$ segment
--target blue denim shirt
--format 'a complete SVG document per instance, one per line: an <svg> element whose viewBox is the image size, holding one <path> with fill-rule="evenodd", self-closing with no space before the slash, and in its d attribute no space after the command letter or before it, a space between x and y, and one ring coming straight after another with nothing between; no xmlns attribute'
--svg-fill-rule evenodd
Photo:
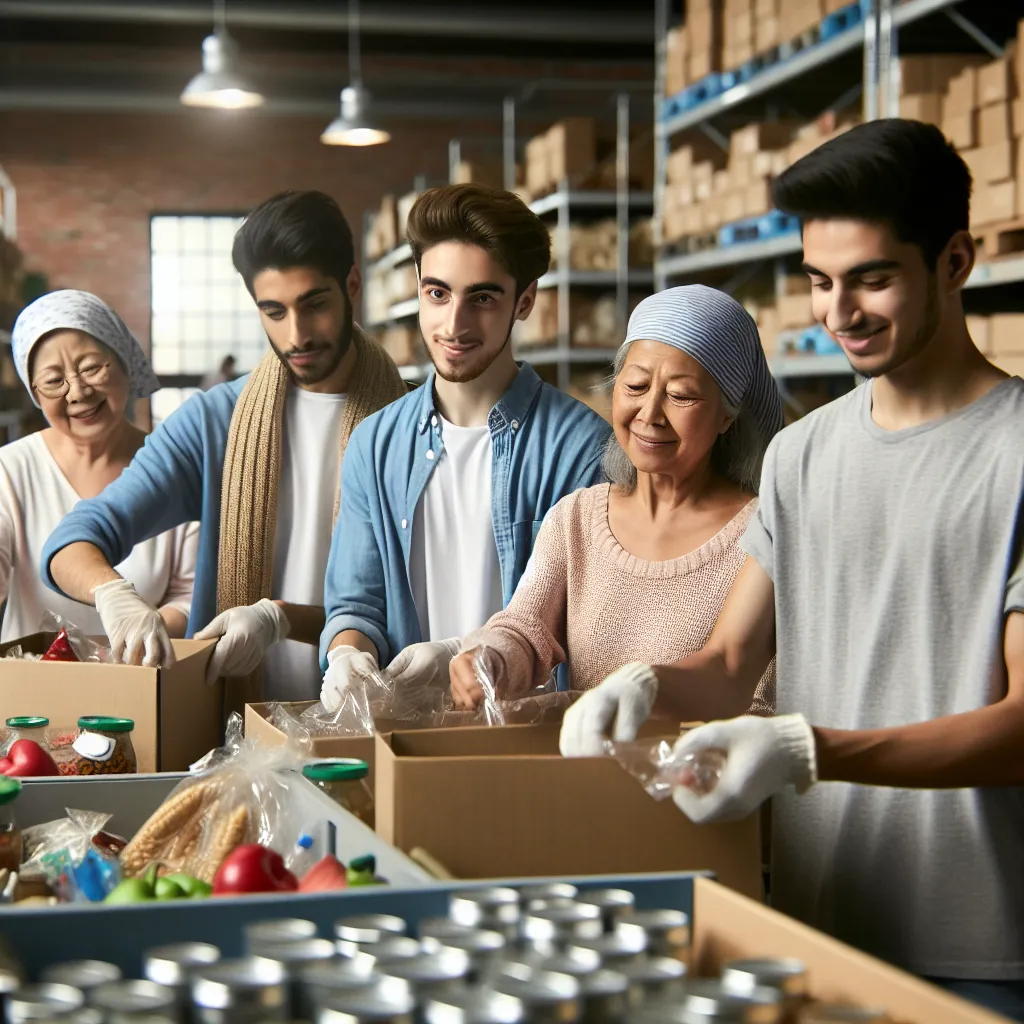
<svg viewBox="0 0 1024 1024"><path fill-rule="evenodd" d="M336 635L347 630L359 630L375 644L382 667L405 647L422 640L409 574L410 549L417 506L443 449L441 419L435 408L433 373L421 388L366 419L352 434L342 465L341 508L334 532L325 583L326 624L321 641L321 664L327 668L327 650ZM600 459L611 428L602 418L582 403L542 381L530 365L522 364L520 372L490 413L488 422L492 440L492 518L501 571L504 604L508 605L529 558L536 535L547 511L568 493L604 480Z"/></svg>

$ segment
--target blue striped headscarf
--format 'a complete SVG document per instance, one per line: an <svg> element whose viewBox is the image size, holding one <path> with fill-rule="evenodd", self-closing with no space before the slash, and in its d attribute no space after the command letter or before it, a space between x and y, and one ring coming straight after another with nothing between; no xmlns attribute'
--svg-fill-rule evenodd
<svg viewBox="0 0 1024 1024"><path fill-rule="evenodd" d="M767 364L755 321L739 302L723 292L703 285L688 285L667 289L646 298L635 308L629 320L626 338L619 351L619 360L634 341L647 340L671 345L695 359L707 370L728 400L737 407L749 409L757 425L765 446L784 424L781 397Z"/></svg>

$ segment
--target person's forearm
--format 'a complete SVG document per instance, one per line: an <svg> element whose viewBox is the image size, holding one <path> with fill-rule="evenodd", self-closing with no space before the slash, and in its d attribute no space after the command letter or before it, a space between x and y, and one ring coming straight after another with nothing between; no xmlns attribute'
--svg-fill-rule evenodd
<svg viewBox="0 0 1024 1024"><path fill-rule="evenodd" d="M187 631L188 618L181 610L171 606L166 606L160 609L160 614L163 619L167 633L170 638L184 638Z"/></svg>
<svg viewBox="0 0 1024 1024"><path fill-rule="evenodd" d="M321 635L325 625L325 614L323 606L316 606L293 604L280 601L275 601L288 619L290 626L289 639L319 647Z"/></svg>
<svg viewBox="0 0 1024 1024"><path fill-rule="evenodd" d="M904 788L944 789L1024 785L1024 699L1007 699L981 709L896 728L851 731L815 728L819 780Z"/></svg>
<svg viewBox="0 0 1024 1024"><path fill-rule="evenodd" d="M336 635L327 649L332 650L341 646L347 646L355 648L360 651L371 654L374 658L379 660L379 653L374 643L362 633L356 630L347 630Z"/></svg>
<svg viewBox="0 0 1024 1024"><path fill-rule="evenodd" d="M50 563L50 570L54 581L69 598L90 605L94 603L93 592L99 586L120 578L119 574L113 569L99 548L88 542L77 542L67 546L54 555Z"/></svg>
<svg viewBox="0 0 1024 1024"><path fill-rule="evenodd" d="M750 709L757 685L772 660L769 653L762 666L760 657L741 665L731 665L724 655L706 648L675 664L653 666L658 682L658 694L652 713L656 718L671 718L681 722L705 722L727 719L743 715Z"/></svg>

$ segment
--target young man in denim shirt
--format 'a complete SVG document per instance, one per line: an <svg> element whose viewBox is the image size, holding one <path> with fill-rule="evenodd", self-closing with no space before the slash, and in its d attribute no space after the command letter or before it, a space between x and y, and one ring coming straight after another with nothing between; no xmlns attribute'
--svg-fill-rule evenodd
<svg viewBox="0 0 1024 1024"><path fill-rule="evenodd" d="M526 566L537 530L547 511L565 495L602 480L601 455L611 428L581 402L542 382L530 365L513 360L510 337L514 323L532 312L539 278L549 269L550 241L546 227L514 194L471 184L432 189L420 198L409 215L408 235L420 279L420 327L435 369L423 387L371 417L354 432L342 468L342 502L325 579L326 624L321 643L321 663L326 672L321 697L327 708L336 708L354 676L384 666L399 686L428 682L448 685L448 662L459 651L459 639L508 603Z"/></svg>

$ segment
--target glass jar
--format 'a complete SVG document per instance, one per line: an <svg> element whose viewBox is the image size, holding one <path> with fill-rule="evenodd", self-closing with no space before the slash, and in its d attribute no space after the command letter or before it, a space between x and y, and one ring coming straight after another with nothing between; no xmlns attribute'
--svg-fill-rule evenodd
<svg viewBox="0 0 1024 1024"><path fill-rule="evenodd" d="M369 766L365 761L354 759L331 759L313 762L304 766L303 775L345 809L373 828L374 824L374 801L368 782Z"/></svg>
<svg viewBox="0 0 1024 1024"><path fill-rule="evenodd" d="M137 759L131 736L135 724L131 719L103 716L88 716L78 719L79 734L72 745L76 755L76 775L132 774L137 772Z"/></svg>
<svg viewBox="0 0 1024 1024"><path fill-rule="evenodd" d="M31 739L48 751L47 732L50 723L48 718L33 716L17 716L6 719L7 732L0 748L0 756L6 756L11 746L17 741L23 739Z"/></svg>
<svg viewBox="0 0 1024 1024"><path fill-rule="evenodd" d="M21 792L22 788L19 780L0 776L0 868L12 872L18 871L22 862L23 848L21 831L16 822L14 811L14 802Z"/></svg>

